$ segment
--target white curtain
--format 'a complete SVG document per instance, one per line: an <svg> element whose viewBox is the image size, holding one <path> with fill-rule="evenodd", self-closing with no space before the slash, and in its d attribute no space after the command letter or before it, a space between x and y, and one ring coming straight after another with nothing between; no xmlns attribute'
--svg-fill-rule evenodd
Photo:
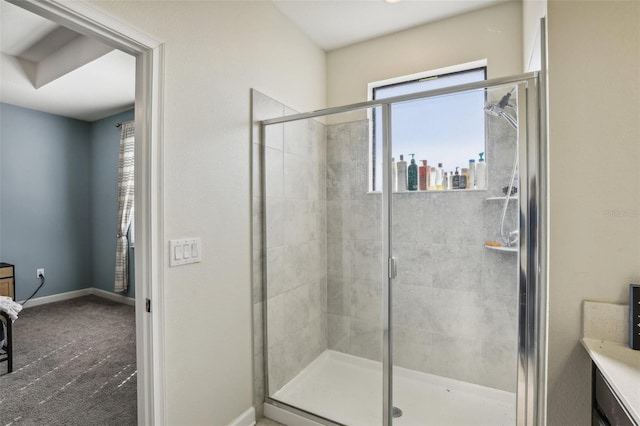
<svg viewBox="0 0 640 426"><path fill-rule="evenodd" d="M134 134L135 132L134 121L123 123L121 127L120 150L119 152L118 197L119 206L118 211L118 220L117 241L115 271L115 281L114 290L117 292L127 292L129 283L129 245L127 234L133 213L134 201Z"/></svg>

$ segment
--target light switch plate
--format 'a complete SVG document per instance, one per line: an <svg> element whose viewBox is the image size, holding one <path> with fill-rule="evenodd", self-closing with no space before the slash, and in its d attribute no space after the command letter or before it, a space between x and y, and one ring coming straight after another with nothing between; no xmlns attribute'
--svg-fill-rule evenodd
<svg viewBox="0 0 640 426"><path fill-rule="evenodd" d="M201 244L201 238L186 238L184 239L180 239L170 240L169 258L171 267L200 262L202 253Z"/></svg>

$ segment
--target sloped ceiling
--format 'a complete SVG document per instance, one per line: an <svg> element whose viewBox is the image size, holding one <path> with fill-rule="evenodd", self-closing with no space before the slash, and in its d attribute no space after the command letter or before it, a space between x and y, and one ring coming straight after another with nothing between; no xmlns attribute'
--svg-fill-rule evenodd
<svg viewBox="0 0 640 426"><path fill-rule="evenodd" d="M0 0L0 101L27 108L87 121L94 121L133 107L135 96L135 58L104 44L65 28L5 1Z"/></svg>

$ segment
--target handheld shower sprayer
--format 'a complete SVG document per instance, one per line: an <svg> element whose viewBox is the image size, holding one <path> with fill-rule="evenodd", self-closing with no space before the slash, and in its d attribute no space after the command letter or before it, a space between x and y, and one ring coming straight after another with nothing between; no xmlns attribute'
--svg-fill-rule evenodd
<svg viewBox="0 0 640 426"><path fill-rule="evenodd" d="M515 89L515 87L514 87L504 96L503 97L498 104L499 108L500 108L503 110L509 105L509 101L512 94Z"/></svg>
<svg viewBox="0 0 640 426"><path fill-rule="evenodd" d="M506 109L508 107L516 111L515 105L509 102L512 95L515 89L515 87L508 92L504 95L498 103L487 103L484 108L486 113L492 116L501 117L507 121L513 128L517 130L517 118L507 112Z"/></svg>
<svg viewBox="0 0 640 426"><path fill-rule="evenodd" d="M508 247L511 247L517 244L519 240L519 232L517 229L507 233L504 228L505 224L506 213L509 204L509 200L512 196L515 179L518 172L518 149L516 146L513 167L511 177L505 198L505 202L502 210L502 214L500 226L500 235L502 243ZM506 112L506 108L510 108L517 113L516 107L509 102L515 87L513 87L510 91L503 96L498 103L487 103L484 109L487 114L493 116L503 118L514 130L518 131L518 124L517 117Z"/></svg>

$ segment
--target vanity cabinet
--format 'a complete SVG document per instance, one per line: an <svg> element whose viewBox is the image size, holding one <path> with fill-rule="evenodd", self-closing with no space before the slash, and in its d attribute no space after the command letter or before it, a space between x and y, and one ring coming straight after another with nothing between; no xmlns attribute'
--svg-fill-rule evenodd
<svg viewBox="0 0 640 426"><path fill-rule="evenodd" d="M592 426L639 426L632 419L630 415L623 406L611 387L595 364L593 364L593 389L592 412Z"/></svg>
<svg viewBox="0 0 640 426"><path fill-rule="evenodd" d="M6 263L0 262L0 296L6 296L10 297L15 300L15 269L14 265Z"/></svg>

